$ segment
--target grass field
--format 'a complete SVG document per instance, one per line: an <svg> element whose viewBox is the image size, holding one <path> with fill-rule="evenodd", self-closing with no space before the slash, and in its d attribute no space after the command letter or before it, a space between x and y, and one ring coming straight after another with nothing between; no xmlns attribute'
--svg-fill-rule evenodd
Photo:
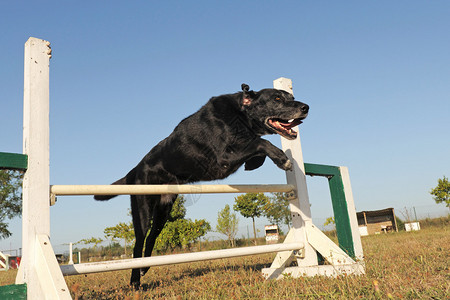
<svg viewBox="0 0 450 300"><path fill-rule="evenodd" d="M362 240L365 254L366 276L341 276L337 278L316 277L295 279L288 276L281 280L265 280L261 274L261 269L271 264L274 255L265 255L152 268L143 279L144 290L138 293L131 290L128 285L130 271L123 271L66 277L67 283L72 292L74 299L249 299L450 299L450 227L448 223L442 226L426 228L418 232L403 232L364 237ZM0 272L0 285L13 284L16 271Z"/></svg>

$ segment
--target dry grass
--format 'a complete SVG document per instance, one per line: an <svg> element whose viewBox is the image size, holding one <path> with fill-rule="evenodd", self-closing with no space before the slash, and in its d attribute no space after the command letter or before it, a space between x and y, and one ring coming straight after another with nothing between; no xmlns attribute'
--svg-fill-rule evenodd
<svg viewBox="0 0 450 300"><path fill-rule="evenodd" d="M363 238L367 274L363 276L343 276L336 278L317 277L313 278L286 278L276 281L265 281L261 274L261 269L271 263L273 255L265 255L152 268L143 279L144 290L137 293L131 290L128 285L130 271L124 271L67 277L67 282L75 299L253 299L390 299L450 299L450 228L446 226L438 228L426 228L419 232L405 232L367 237ZM0 285L14 283L15 271L0 272Z"/></svg>

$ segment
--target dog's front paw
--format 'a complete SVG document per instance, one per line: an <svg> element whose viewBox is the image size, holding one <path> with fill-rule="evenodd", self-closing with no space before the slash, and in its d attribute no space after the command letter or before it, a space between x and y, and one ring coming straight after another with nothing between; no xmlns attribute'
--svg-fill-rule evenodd
<svg viewBox="0 0 450 300"><path fill-rule="evenodd" d="M292 162L288 159L281 167L283 170L287 171L291 171L293 170L293 166Z"/></svg>

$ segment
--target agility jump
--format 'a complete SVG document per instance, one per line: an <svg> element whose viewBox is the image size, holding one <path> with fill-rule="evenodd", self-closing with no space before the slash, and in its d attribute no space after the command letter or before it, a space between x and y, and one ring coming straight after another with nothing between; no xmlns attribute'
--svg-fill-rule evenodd
<svg viewBox="0 0 450 300"><path fill-rule="evenodd" d="M282 147L292 164L293 171L286 172L287 185L184 185L158 186L146 185L138 188L134 185L122 185L118 191L119 186L50 186L49 173L49 63L51 55L50 43L41 39L31 38L25 43L24 100L24 116L23 157L27 157L27 170L25 174L23 186L23 235L22 250L23 256L16 283L27 283L27 299L71 299L70 294L63 275L82 274L196 261L277 252L276 256L271 266L263 270L263 274L267 279L282 278L285 273L294 277L319 275L334 276L341 274L364 274L363 254L348 172L348 168L304 163L299 136L293 140L282 139ZM57 195L79 195L132 194L136 193L161 194L163 188L166 192L176 188L176 193L271 192L290 192L290 208L293 224L283 244L268 245L234 249L143 258L109 262L58 266L50 240L50 207ZM312 223L310 207L305 175L325 176L328 178L336 223L339 246L330 240ZM274 81L274 88L286 91L292 94L292 83L289 79L281 78ZM327 261L327 265L319 264L317 252ZM288 267L292 261L296 261L297 266Z"/></svg>

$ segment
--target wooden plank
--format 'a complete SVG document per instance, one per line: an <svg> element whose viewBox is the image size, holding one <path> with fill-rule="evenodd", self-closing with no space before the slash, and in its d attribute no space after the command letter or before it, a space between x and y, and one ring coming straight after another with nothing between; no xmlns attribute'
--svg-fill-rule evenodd
<svg viewBox="0 0 450 300"><path fill-rule="evenodd" d="M318 261L316 251L307 243L305 226L312 223L311 212L306 180L304 163L300 137L300 133L295 140L289 140L281 137L282 148L292 163L293 165L293 171L286 171L287 183L295 186L296 194L297 197L289 202L289 208L291 212L292 220L292 239L296 242L305 242L304 257L296 259L299 266L304 266L317 265ZM274 88L288 92L293 94L292 81L286 78L279 78L273 81ZM291 259L286 253L280 253L274 260L283 265ZM298 131L298 126L294 130Z"/></svg>
<svg viewBox="0 0 450 300"><path fill-rule="evenodd" d="M353 263L355 264L332 266L334 265L323 265L300 267L287 267L275 277L272 279L282 279L287 277L296 278L307 276L311 277L316 276L321 276L334 277L342 275L361 275L365 274L365 270L364 263ZM277 269L268 268L264 268L262 271L264 277L268 276L265 274L276 274Z"/></svg>
<svg viewBox="0 0 450 300"><path fill-rule="evenodd" d="M353 259L338 246L332 241L321 231L313 225L309 225L306 229L308 241L330 264L334 266L341 265L346 265L356 263Z"/></svg>
<svg viewBox="0 0 450 300"><path fill-rule="evenodd" d="M24 98L23 127L23 153L28 155L28 168L23 180L22 235L22 257L20 269L16 278L16 283L27 283L29 299L45 299L45 293L40 284L40 279L36 271L36 263L37 255L36 242L38 233L49 237L50 232L49 177L49 62L51 55L50 43L44 40L30 37L25 44L24 67Z"/></svg>
<svg viewBox="0 0 450 300"><path fill-rule="evenodd" d="M349 214L347 201L346 201L343 183L342 178L339 171L339 174L329 178L329 184L332 201L332 205L336 224L336 229L339 245L344 251L352 257L355 257L355 253L354 248L352 231Z"/></svg>
<svg viewBox="0 0 450 300"><path fill-rule="evenodd" d="M24 170L28 169L27 168L28 159L27 155L19 154L12 153L0 152L0 169Z"/></svg>
<svg viewBox="0 0 450 300"><path fill-rule="evenodd" d="M12 285L0 286L0 299L5 300L26 300L27 298L27 288L26 284L14 284Z"/></svg>
<svg viewBox="0 0 450 300"><path fill-rule="evenodd" d="M36 272L40 287L44 293L46 299L54 299L65 300L63 299L72 300L71 295L62 273L49 239L47 235L37 235L36 245L35 272Z"/></svg>
<svg viewBox="0 0 450 300"><path fill-rule="evenodd" d="M353 224L356 218L356 213L354 209L354 205L348 173L348 169L345 167L338 167L334 166L305 163L305 171L307 175L316 176L323 176L328 178L329 186L331 197L339 245L347 253L352 257L356 256L356 252L359 254L362 253L362 246L361 249L358 242L359 236L359 228L356 232L353 227ZM345 185L340 171L344 172L345 178ZM357 250L355 251L355 239L358 245L356 245ZM349 201L346 197L350 197ZM355 216L352 215L354 212Z"/></svg>
<svg viewBox="0 0 450 300"><path fill-rule="evenodd" d="M315 176L319 176L328 177L337 175L339 172L338 167L329 165L314 164L310 163L305 163L305 171L306 175Z"/></svg>
<svg viewBox="0 0 450 300"><path fill-rule="evenodd" d="M361 261L364 259L363 255L363 251L360 233L354 201L350 180L348 168L346 167L339 167L344 188L344 192L347 205L347 212L349 216L352 237L353 243L354 255L355 259Z"/></svg>

